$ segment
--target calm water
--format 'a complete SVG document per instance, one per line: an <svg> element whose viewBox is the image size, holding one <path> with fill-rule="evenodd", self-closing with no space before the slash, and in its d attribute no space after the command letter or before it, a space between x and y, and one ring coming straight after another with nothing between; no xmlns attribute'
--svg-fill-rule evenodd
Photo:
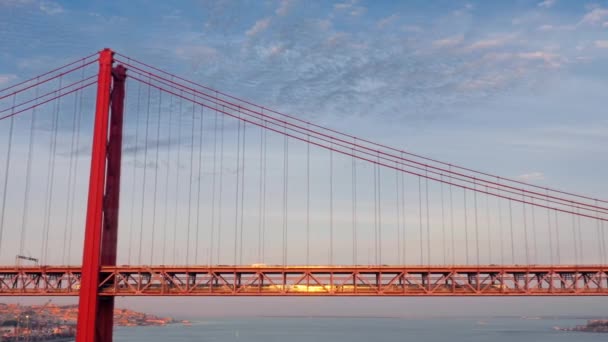
<svg viewBox="0 0 608 342"><path fill-rule="evenodd" d="M192 326L144 327L117 328L114 333L116 342L221 341L233 341L266 342L270 341L309 342L341 341L356 342L371 341L375 342L388 341L443 342L447 340L459 342L490 341L495 342L532 341L537 342L582 341L608 341L608 334L564 332L553 330L554 326L567 327L585 323L580 320L565 320L543 319L536 320L509 318L483 319L402 319L380 318L249 318L247 319L212 319L192 323Z"/></svg>

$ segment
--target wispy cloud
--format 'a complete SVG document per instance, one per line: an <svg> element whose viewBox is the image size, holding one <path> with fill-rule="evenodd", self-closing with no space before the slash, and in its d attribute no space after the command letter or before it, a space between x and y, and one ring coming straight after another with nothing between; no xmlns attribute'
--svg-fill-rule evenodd
<svg viewBox="0 0 608 342"><path fill-rule="evenodd" d="M550 8L554 6L556 2L556 0L545 0L537 4L538 7L546 8Z"/></svg>
<svg viewBox="0 0 608 342"><path fill-rule="evenodd" d="M593 8L592 10L585 14L581 21L582 24L594 25L598 25L603 24L605 18L608 18L608 9L597 7L598 8Z"/></svg>
<svg viewBox="0 0 608 342"><path fill-rule="evenodd" d="M499 47L503 46L511 41L515 39L516 35L514 34L505 35L499 36L493 38L480 40L475 42L470 45L470 49L476 50L483 49Z"/></svg>
<svg viewBox="0 0 608 342"><path fill-rule="evenodd" d="M64 8L59 4L55 2L46 0L40 2L40 7L39 7L41 11L49 15L54 15L59 14L64 12Z"/></svg>
<svg viewBox="0 0 608 342"><path fill-rule="evenodd" d="M358 5L358 0L351 0L351 1L339 3L334 4L334 9L337 11L345 12L351 15L352 16L360 16L366 12L367 10L365 7Z"/></svg>
<svg viewBox="0 0 608 342"><path fill-rule="evenodd" d="M457 36L449 37L433 41L433 46L443 48L448 47L452 47L460 44L464 41L464 37L463 35L459 35Z"/></svg>
<svg viewBox="0 0 608 342"><path fill-rule="evenodd" d="M517 178L523 181L527 182L531 182L535 181L544 180L545 178L544 173L536 171L532 172L520 175Z"/></svg>
<svg viewBox="0 0 608 342"><path fill-rule="evenodd" d="M599 48L608 49L608 40L596 40L594 43L595 47Z"/></svg>
<svg viewBox="0 0 608 342"><path fill-rule="evenodd" d="M293 0L282 0L280 3L278 8L276 9L275 13L280 16L284 16L288 14L291 8L295 1Z"/></svg>
<svg viewBox="0 0 608 342"><path fill-rule="evenodd" d="M256 22L250 29L246 31L246 35L251 37L255 36L264 31L269 27L271 20L270 18L266 18L256 21Z"/></svg>
<svg viewBox="0 0 608 342"><path fill-rule="evenodd" d="M389 16L381 19L377 22L377 27L381 29L393 23L398 19L398 15L394 14L393 14Z"/></svg>

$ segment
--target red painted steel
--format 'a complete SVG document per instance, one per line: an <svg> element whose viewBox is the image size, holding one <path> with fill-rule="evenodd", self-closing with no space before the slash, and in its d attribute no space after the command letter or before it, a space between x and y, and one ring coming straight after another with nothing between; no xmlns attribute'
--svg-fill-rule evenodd
<svg viewBox="0 0 608 342"><path fill-rule="evenodd" d="M101 254L102 225L105 177L106 169L106 151L108 135L108 125L110 98L110 92L112 77L113 52L109 49L104 49L99 56L99 65L98 84L92 148L92 152L86 222L82 269L82 280L80 284L79 301L79 310L76 341L81 342L87 342L96 341L96 320L98 309L98 289Z"/></svg>
<svg viewBox="0 0 608 342"><path fill-rule="evenodd" d="M111 110L110 127L107 156L107 169L104 208L101 259L101 265L106 266L116 265L119 207L122 146L123 130L123 117L125 90L126 68L120 65L113 69L113 84L111 96ZM97 318L97 342L111 342L113 338L113 327L114 297L104 297L99 299Z"/></svg>
<svg viewBox="0 0 608 342"><path fill-rule="evenodd" d="M263 266L126 266L102 266L97 289L100 297L131 296L145 297L154 296L401 296L608 296L608 270L604 265L526 266L522 265L454 266ZM81 268L77 267L48 267L0 267L0 296L74 296L79 294Z"/></svg>

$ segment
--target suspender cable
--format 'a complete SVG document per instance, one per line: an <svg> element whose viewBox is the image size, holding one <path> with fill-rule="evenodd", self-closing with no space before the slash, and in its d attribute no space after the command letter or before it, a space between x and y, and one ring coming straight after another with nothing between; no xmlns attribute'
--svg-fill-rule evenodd
<svg viewBox="0 0 608 342"><path fill-rule="evenodd" d="M538 264L539 261L538 258L539 251L538 246L536 234L535 209L534 211L535 204L530 206L531 214L532 238L533 249L534 251L533 256L534 256L532 260L534 264ZM530 199L531 202L534 203L534 199Z"/></svg>
<svg viewBox="0 0 608 342"><path fill-rule="evenodd" d="M402 254L403 252L402 259L403 265L407 265L407 243L406 232L407 234L406 225L406 202L405 193L406 195L405 188L405 180L404 173L401 173L401 195L403 208L402 209L402 248L403 246Z"/></svg>
<svg viewBox="0 0 608 342"><path fill-rule="evenodd" d="M576 217L577 221L577 227L579 239L579 244L580 244L579 248L580 258L580 262L583 263L585 262L584 251L583 239L581 225L581 219L579 214L578 216L579 211L580 210L576 209L577 215Z"/></svg>
<svg viewBox="0 0 608 342"><path fill-rule="evenodd" d="M423 234L422 207L422 194L421 177L418 177L418 190L419 218L419 240L420 258L419 265L423 265L424 261L423 238Z"/></svg>
<svg viewBox="0 0 608 342"><path fill-rule="evenodd" d="M452 185L449 185L449 191L450 213L450 225L451 235L452 257L452 264L456 264L455 233L454 217L453 200L453 189ZM451 176L450 178L450 183L451 181ZM451 167L450 165L450 169L451 171Z"/></svg>
<svg viewBox="0 0 608 342"><path fill-rule="evenodd" d="M191 216L192 209L192 196L194 165L194 149L195 141L194 143L195 131L196 111L195 98L192 104L191 129L190 154L190 171L188 187L188 200L187 219L186 250L186 265L190 265L190 238L192 215Z"/></svg>
<svg viewBox="0 0 608 342"><path fill-rule="evenodd" d="M288 166L288 137L284 134L284 152L283 161L284 163L283 168L284 172L283 183L283 254L283 266L287 265L287 227L288 195L288 177L289 173Z"/></svg>
<svg viewBox="0 0 608 342"><path fill-rule="evenodd" d="M556 241L557 261L558 266L560 263L561 265L561 257L560 244L559 229L558 216L558 212L556 209L555 214L555 221Z"/></svg>
<svg viewBox="0 0 608 342"><path fill-rule="evenodd" d="M180 186L180 175L181 151L181 136L182 128L183 102L183 98L180 98L178 113L177 123L178 127L177 136L177 143L176 178L175 190L174 213L173 240L173 263L176 264L178 255L177 254L177 242L178 214L178 209Z"/></svg>
<svg viewBox="0 0 608 342"><path fill-rule="evenodd" d="M267 172L267 130L263 126L263 135L264 139L263 144L264 148L263 163L263 186L262 209L262 245L261 260L264 264L265 256L265 241L266 219L266 194Z"/></svg>
<svg viewBox="0 0 608 342"><path fill-rule="evenodd" d="M162 92L159 91L158 110L157 120L156 125L157 126L156 135L155 157L153 199L152 217L151 234L150 257L150 265L154 264L153 262L153 258L156 251L155 246L156 217L157 197L158 175L159 167L160 135L161 122L162 108Z"/></svg>
<svg viewBox="0 0 608 342"><path fill-rule="evenodd" d="M572 215L572 230L574 246L575 264L578 264L579 262L578 240L577 238L578 238L576 230L576 224L575 217L576 216Z"/></svg>
<svg viewBox="0 0 608 342"><path fill-rule="evenodd" d="M441 208L441 215L442 241L443 265L447 265L446 244L446 233L445 216L444 195L444 184L440 182L440 186ZM441 176L442 181L443 180L443 176Z"/></svg>
<svg viewBox="0 0 608 342"><path fill-rule="evenodd" d="M307 146L306 161L306 265L310 265L310 143L307 143L306 148ZM310 141L310 137L308 137L308 142Z"/></svg>
<svg viewBox="0 0 608 342"><path fill-rule="evenodd" d="M464 213L465 243L465 250L466 254L465 261L468 266L469 264L469 249L468 228L468 217L466 190L465 188L463 193L464 203Z"/></svg>
<svg viewBox="0 0 608 342"><path fill-rule="evenodd" d="M503 223L501 199L497 197L498 209L498 219L499 231L500 251L500 255L501 265L505 265L504 244L504 230Z"/></svg>
<svg viewBox="0 0 608 342"><path fill-rule="evenodd" d="M399 178L400 174L396 169L395 174L395 183L396 205L396 219L397 225L396 223L397 239L397 256L398 264L402 266L401 252L402 248L401 243L401 206L400 191L399 193L400 185L400 180Z"/></svg>
<svg viewBox="0 0 608 342"><path fill-rule="evenodd" d="M22 221L21 230L21 240L19 241L24 241L26 233L28 227L29 211L29 200L31 185L32 162L34 155L34 148L36 125L36 120L37 108L32 109L32 119L30 123L29 141L26 171L25 187L23 207ZM20 254L23 255L22 250L24 250L20 242ZM39 91L39 87L36 87L36 96L38 96ZM69 204L65 207L69 209ZM68 187L68 193L71 191ZM66 249L64 248L64 254ZM5 193L7 192L5 188Z"/></svg>
<svg viewBox="0 0 608 342"><path fill-rule="evenodd" d="M141 201L140 222L139 241L138 256L138 264L142 266L142 248L144 221L145 197L146 184L147 172L148 144L149 140L149 129L151 98L151 86L148 86L147 102L146 119L145 131L144 148L143 176L142 179L142 194Z"/></svg>
<svg viewBox="0 0 608 342"><path fill-rule="evenodd" d="M66 253L69 248L68 241L68 236L69 218L71 203L73 200L71 188L72 188L73 178L76 176L73 174L74 154L77 152L74 150L76 131L76 127L78 107L78 100L79 92L74 93L74 98L72 118L71 133L69 156L69 162L68 169L66 202L64 220L63 238L64 244L62 251L62 265L68 265L68 260L66 260ZM34 115L33 113L32 121L32 125L30 133L30 149L33 142L32 132L34 128ZM28 151L28 155L31 155L31 151ZM28 165L28 170L32 166Z"/></svg>
<svg viewBox="0 0 608 342"><path fill-rule="evenodd" d="M428 182L428 178L425 178L425 187L426 209L426 231L427 259L427 263L430 267L431 261L431 248L430 243L431 239L430 226L430 218L429 197Z"/></svg>
<svg viewBox="0 0 608 342"><path fill-rule="evenodd" d="M166 146L167 166L165 182L165 197L164 204L163 227L163 236L162 259L162 263L165 264L166 260L166 250L168 225L168 221L169 191L170 193L169 183L171 172L171 154L171 147L173 143L172 137L173 121L173 97L169 96L169 120L167 132L168 130L168 138Z"/></svg>
<svg viewBox="0 0 608 342"><path fill-rule="evenodd" d="M223 172L224 150L224 124L225 116L221 114L220 127L220 153L219 176L218 201L218 226L217 233L218 237L217 254L217 263L220 264L221 246L221 242L223 215L223 204L222 200L223 190Z"/></svg>
<svg viewBox="0 0 608 342"><path fill-rule="evenodd" d="M2 197L2 205L0 213L0 251L2 248L2 243L4 227L5 219L6 200L8 191L8 180L10 172L11 157L12 151L12 147L14 124L14 116L11 116L10 118L8 139L7 148L7 155L5 165L5 175L2 190L3 188ZM25 234L25 230L22 230L21 236L20 252L22 256L23 246L23 242ZM17 95L13 95L13 107L15 106L16 96ZM14 113L14 109L10 112Z"/></svg>
<svg viewBox="0 0 608 342"><path fill-rule="evenodd" d="M381 179L382 168L378 164L378 187L377 185L378 193L378 265L383 265L382 250L383 243L382 228L382 194L381 190L382 186Z"/></svg>
<svg viewBox="0 0 608 342"><path fill-rule="evenodd" d="M476 259L477 265L480 265L480 252L479 237L478 216L477 194L477 192L473 190L474 208L474 219L475 231L476 253ZM474 187L475 189L475 184Z"/></svg>
<svg viewBox="0 0 608 342"><path fill-rule="evenodd" d="M132 179L131 200L130 207L131 207L128 244L128 254L127 263L131 265L131 260L132 240L134 227L135 209L135 192L136 188L137 168L138 143L139 135L140 106L141 98L141 93L142 83L138 83L138 89L136 106L135 127L136 125L135 135L135 139L133 145L133 166Z"/></svg>
<svg viewBox="0 0 608 342"><path fill-rule="evenodd" d="M513 201L509 200L509 212L510 232L511 250L511 254L512 264L516 264L515 253L514 231L513 222L513 217L512 202Z"/></svg>
<svg viewBox="0 0 608 342"><path fill-rule="evenodd" d="M550 264L554 266L554 256L553 237L552 227L551 222L551 218L550 211L551 210L547 209L547 222L549 241L549 245L550 255L549 253L550 259Z"/></svg>
<svg viewBox="0 0 608 342"><path fill-rule="evenodd" d="M333 218L333 153L330 149L329 154L330 161L329 164L329 196L330 200L329 207L330 214L329 231L330 244L329 253L329 265L334 265L333 258L333 237L334 233Z"/></svg>
<svg viewBox="0 0 608 342"><path fill-rule="evenodd" d="M57 142L59 115L61 108L61 98L57 98L56 104L52 120L51 142L49 148L49 152L46 195L45 206L45 211L43 246L41 258L43 264L48 264L48 246L49 232L51 228L51 223L53 200L55 173L55 166ZM61 88L63 79L61 76L59 79L59 88ZM58 96L61 96L60 91Z"/></svg>
<svg viewBox="0 0 608 342"><path fill-rule="evenodd" d="M201 192L202 176L203 175L202 168L202 150L203 144L204 122L204 107L201 106L200 119L199 133L198 156L198 171L197 182L198 186L196 212L196 225L195 248L195 254L194 261L195 265L199 265L198 260L199 249L200 241L199 243L200 231L200 214L201 210L200 203Z"/></svg>
<svg viewBox="0 0 608 342"><path fill-rule="evenodd" d="M259 186L258 209L258 233L257 256L257 262L262 264L262 259L261 255L262 251L262 208L263 186L263 170L264 134L263 136L264 130L262 127L259 131L260 133L260 140L259 163ZM307 248L308 246L308 239L307 241Z"/></svg>
<svg viewBox="0 0 608 342"><path fill-rule="evenodd" d="M240 174L240 164L241 142L240 138L241 136L241 120L237 120L237 147L236 166L235 193L235 202L234 225L233 265L237 265L238 259L238 250L237 252L238 244L238 235L239 219L238 212L239 208Z"/></svg>
<svg viewBox="0 0 608 342"><path fill-rule="evenodd" d="M357 238L357 166L356 159L354 156L352 159L352 249L353 265L358 265L357 249L358 245Z"/></svg>
<svg viewBox="0 0 608 342"><path fill-rule="evenodd" d="M488 241L488 252L489 264L493 264L492 242L492 238L493 238L490 226L490 212L489 195L485 195L486 201L486 225ZM488 192L487 185L486 187L486 192Z"/></svg>
<svg viewBox="0 0 608 342"><path fill-rule="evenodd" d="M214 111L213 141L213 148L212 179L211 210L211 223L210 227L209 250L209 254L208 265L210 266L213 264L214 248L215 219L216 209L216 184L217 164L217 142L218 120L218 112Z"/></svg>
<svg viewBox="0 0 608 342"><path fill-rule="evenodd" d="M241 163L242 167L241 178L241 192L240 197L241 195L240 214L240 224L239 247L239 264L243 265L243 241L244 219L244 204L245 182L245 169L246 163L245 165L246 158L245 160L246 146L246 130L247 124L243 121L243 131L242 144Z"/></svg>

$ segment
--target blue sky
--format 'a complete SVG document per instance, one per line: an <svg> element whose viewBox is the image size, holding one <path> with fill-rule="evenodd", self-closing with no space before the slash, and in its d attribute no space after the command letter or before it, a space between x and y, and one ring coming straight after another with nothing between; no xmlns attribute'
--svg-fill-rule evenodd
<svg viewBox="0 0 608 342"><path fill-rule="evenodd" d="M603 157L608 137L606 106L608 59L608 1L537 0L533 1L314 1L292 0L268 1L68 1L0 0L0 87L36 75L64 62L106 47L254 102L347 132L435 158L506 176L604 198L608 188L605 178L607 159Z"/></svg>

